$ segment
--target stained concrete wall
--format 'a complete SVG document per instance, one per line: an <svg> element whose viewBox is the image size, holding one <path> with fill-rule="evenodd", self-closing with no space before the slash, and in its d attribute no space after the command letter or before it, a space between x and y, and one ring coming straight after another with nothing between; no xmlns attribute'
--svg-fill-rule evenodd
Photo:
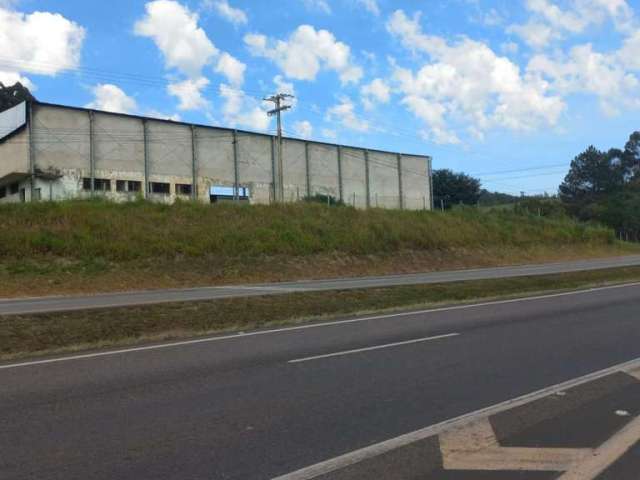
<svg viewBox="0 0 640 480"><path fill-rule="evenodd" d="M269 203L272 195L272 185L273 181L271 153L271 138L267 136L257 136L242 132L237 132L239 183L240 187L249 187L253 203Z"/></svg>
<svg viewBox="0 0 640 480"><path fill-rule="evenodd" d="M312 196L318 194L329 195L339 199L340 189L338 170L338 146L315 143L309 143L309 167L311 191Z"/></svg>
<svg viewBox="0 0 640 480"><path fill-rule="evenodd" d="M89 137L89 112L85 110L74 110L60 107L33 105L33 122L31 130L33 136L34 156L37 167L43 170L54 168L62 170L77 169L83 170L84 174L89 175L89 156L90 152Z"/></svg>
<svg viewBox="0 0 640 480"><path fill-rule="evenodd" d="M196 145L198 172L198 195L201 200L208 201L209 197L209 188L215 185L233 187L235 182L233 132L225 129L196 127Z"/></svg>
<svg viewBox="0 0 640 480"><path fill-rule="evenodd" d="M125 177L121 179L139 180L143 179L144 162L143 124L139 119L123 117L100 113L95 113L93 121L94 149L95 163L96 170L121 172Z"/></svg>
<svg viewBox="0 0 640 480"><path fill-rule="evenodd" d="M430 159L419 156L403 155L401 160L402 162L402 176L403 186L404 208L415 210L431 208L430 175Z"/></svg>
<svg viewBox="0 0 640 480"><path fill-rule="evenodd" d="M392 209L401 207L400 200L400 192L398 166L398 155L379 152L369 152L369 168L370 178L371 206L382 208L388 208Z"/></svg>
<svg viewBox="0 0 640 480"><path fill-rule="evenodd" d="M91 175L91 150L95 161L95 178L111 180L111 191L94 193L118 200L126 200L133 195L116 192L116 180L145 181L145 146L149 182L169 183L171 194L167 195L149 195L153 200L171 202L176 198L176 184L192 185L194 163L196 170L198 199L208 201L210 188L214 186L248 187L251 203L269 203L274 200L275 184L279 179L274 153L275 142L272 136L212 127L194 126L180 123L45 104L36 104L33 114L33 138L36 169L57 169L63 174L60 178L48 181L48 187L41 187L43 200L89 196L90 192L83 190L83 179ZM398 154L374 151L294 139L283 139L283 188L286 201L294 201L307 195L331 195L357 207L401 208L400 190L403 194L402 206L412 209L430 208L429 157L404 154L401 159L402 172L398 172ZM0 143L0 169L28 169L29 138L26 130L10 139Z"/></svg>
<svg viewBox="0 0 640 480"><path fill-rule="evenodd" d="M24 174L29 172L29 149L28 145L29 139L27 128L22 130L5 139L0 142L0 179L8 175L13 174L20 173Z"/></svg>
<svg viewBox="0 0 640 480"><path fill-rule="evenodd" d="M296 201L307 196L307 177L305 145L304 141L289 139L283 140L283 171L284 197L286 201Z"/></svg>
<svg viewBox="0 0 640 480"><path fill-rule="evenodd" d="M367 208L367 181L365 155L363 150L359 149L343 147L341 149L342 177L344 202L357 208Z"/></svg>

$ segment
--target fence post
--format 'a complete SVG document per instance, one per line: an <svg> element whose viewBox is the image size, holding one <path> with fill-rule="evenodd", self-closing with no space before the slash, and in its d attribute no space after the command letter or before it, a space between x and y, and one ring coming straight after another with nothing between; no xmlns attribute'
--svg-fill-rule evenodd
<svg viewBox="0 0 640 480"><path fill-rule="evenodd" d="M311 196L311 182L310 169L309 146L309 142L305 140L305 163L306 185L306 194L309 199Z"/></svg>

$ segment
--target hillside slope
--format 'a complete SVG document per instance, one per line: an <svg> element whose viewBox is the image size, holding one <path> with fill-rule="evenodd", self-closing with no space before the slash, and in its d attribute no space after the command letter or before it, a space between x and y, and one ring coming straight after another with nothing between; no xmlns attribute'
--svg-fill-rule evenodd
<svg viewBox="0 0 640 480"><path fill-rule="evenodd" d="M444 213L373 210L365 211L312 204L295 204L280 206L201 205L182 203L171 206L139 202L117 204L99 201L71 201L59 203L0 205L0 296L33 295L72 292L87 292L340 276L393 273L520 263L624 254L636 249L615 242L613 231L564 219L547 219L504 212L488 212L466 209Z"/></svg>

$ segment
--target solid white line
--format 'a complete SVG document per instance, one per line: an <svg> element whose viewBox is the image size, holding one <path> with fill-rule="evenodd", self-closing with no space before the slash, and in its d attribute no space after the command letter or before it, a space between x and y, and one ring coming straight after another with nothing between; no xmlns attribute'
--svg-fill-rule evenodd
<svg viewBox="0 0 640 480"><path fill-rule="evenodd" d="M341 356L387 348L424 342L441 339L452 337L460 335L459 333L450 333L452 334L447 334L410 340L406 341L398 342L350 350L315 356L291 360L287 363L300 363L320 359Z"/></svg>
<svg viewBox="0 0 640 480"><path fill-rule="evenodd" d="M640 367L640 357L632 360L564 382L557 384L469 413L384 441L304 468L297 471L273 478L272 480L310 480L358 463L410 444L442 433L451 429L458 428L483 418L532 402L536 400L598 379L614 373Z"/></svg>
<svg viewBox="0 0 640 480"><path fill-rule="evenodd" d="M19 363L0 365L0 370L48 364L115 355L169 348L248 337L334 326L346 325L356 323L400 317L405 317L450 311L464 310L482 307L540 300L569 296L580 295L601 291L640 286L640 282L607 286L559 293L471 304L421 310L364 317L347 320L341 320L265 330L222 336L208 337L197 339L137 347L61 357L42 360L28 361Z"/></svg>

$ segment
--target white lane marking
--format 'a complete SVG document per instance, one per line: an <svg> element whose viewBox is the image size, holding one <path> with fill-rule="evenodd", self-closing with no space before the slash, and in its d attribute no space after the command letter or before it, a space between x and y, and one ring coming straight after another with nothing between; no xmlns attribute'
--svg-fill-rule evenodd
<svg viewBox="0 0 640 480"><path fill-rule="evenodd" d="M592 480L596 478L610 466L626 453L640 438L640 417L637 417L599 447L594 450L593 455L564 473L558 480Z"/></svg>
<svg viewBox="0 0 640 480"><path fill-rule="evenodd" d="M449 311L456 311L491 306L541 300L569 296L580 295L602 291L640 286L640 282L626 284L606 286L573 291L527 297L445 307L364 317L347 320L341 320L265 330L251 332L240 335L236 334L223 336L207 337L198 339L181 341L100 352L60 357L51 359L30 361L12 364L0 365L0 370L23 367L56 363L77 360L161 349L212 342L294 331L343 325L391 318L406 317Z"/></svg>
<svg viewBox="0 0 640 480"><path fill-rule="evenodd" d="M315 360L347 355L370 351L394 347L430 341L452 337L460 335L459 333L451 333L436 336L419 338L406 341L396 342L392 343L361 348L314 356L296 359L288 361L288 363L300 363Z"/></svg>
<svg viewBox="0 0 640 480"><path fill-rule="evenodd" d="M301 469L297 471L273 478L272 480L310 480L358 463L421 440L437 435L454 428L459 428L469 423L534 401L541 398L593 381L611 374L640 367L640 357L632 360L564 382L557 384L472 412L384 441Z"/></svg>

